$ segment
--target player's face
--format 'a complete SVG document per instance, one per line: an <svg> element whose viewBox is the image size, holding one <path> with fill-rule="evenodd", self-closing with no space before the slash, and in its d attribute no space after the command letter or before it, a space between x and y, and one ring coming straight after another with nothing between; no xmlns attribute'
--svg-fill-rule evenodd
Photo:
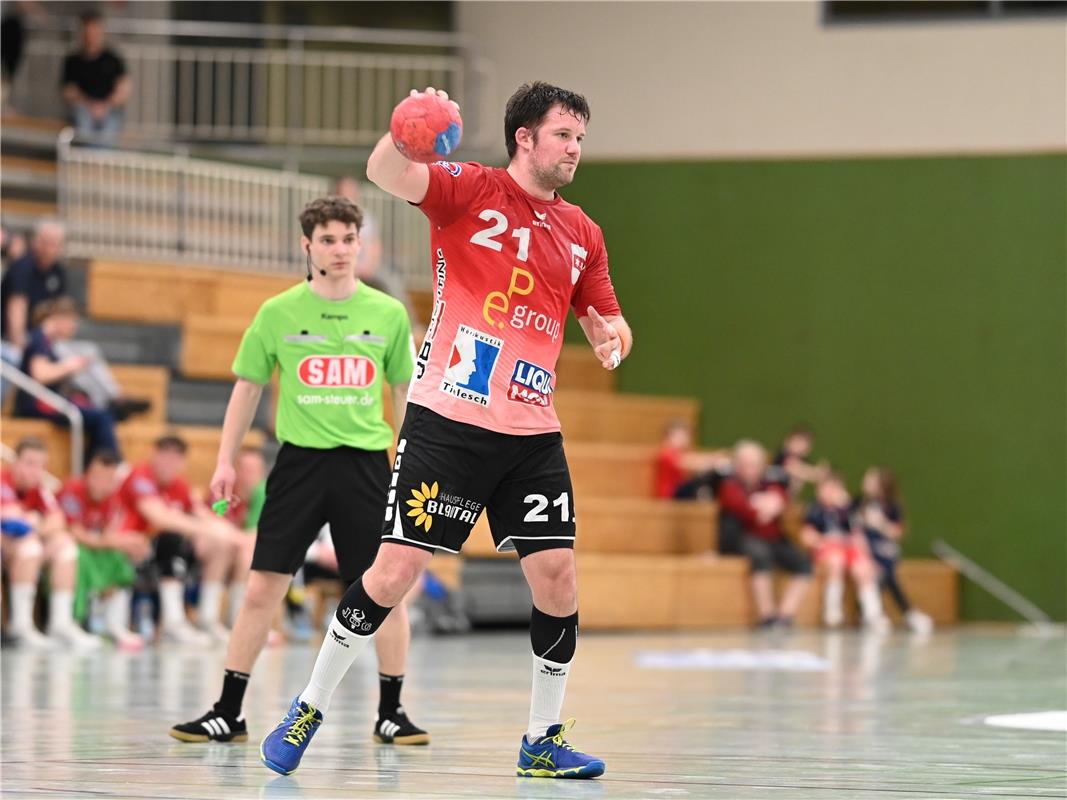
<svg viewBox="0 0 1067 800"><path fill-rule="evenodd" d="M156 451L153 456L152 467L155 476L162 485L168 485L184 473L186 461L186 456L178 451L166 449Z"/></svg>
<svg viewBox="0 0 1067 800"><path fill-rule="evenodd" d="M586 134L586 123L578 116L558 105L549 110L532 138L533 146L530 155L530 169L538 183L545 188L555 189L572 183L581 155L582 141Z"/></svg>
<svg viewBox="0 0 1067 800"><path fill-rule="evenodd" d="M310 241L304 238L305 247L310 247L310 254L313 264L313 277L319 277L318 269L325 270L328 278L334 279L347 277L353 275L361 244L355 224L346 224L334 219L323 225L318 225L314 230Z"/></svg>
<svg viewBox="0 0 1067 800"><path fill-rule="evenodd" d="M116 465L109 465L93 462L86 472L86 483L91 496L98 499L106 497L114 491L116 482L117 469Z"/></svg>
<svg viewBox="0 0 1067 800"><path fill-rule="evenodd" d="M13 465L13 478L20 489L30 490L39 486L43 480L47 464L47 453L38 450L26 449L17 458Z"/></svg>

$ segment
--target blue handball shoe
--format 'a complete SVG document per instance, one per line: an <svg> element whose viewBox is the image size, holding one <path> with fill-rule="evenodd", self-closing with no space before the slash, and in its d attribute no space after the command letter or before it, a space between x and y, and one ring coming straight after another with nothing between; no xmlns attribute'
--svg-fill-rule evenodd
<svg viewBox="0 0 1067 800"><path fill-rule="evenodd" d="M261 759L265 766L282 775L288 775L296 770L304 753L316 731L323 721L323 713L303 702L297 696L293 701L285 717L277 727L264 738L260 750Z"/></svg>
<svg viewBox="0 0 1067 800"><path fill-rule="evenodd" d="M517 770L518 777L571 778L592 778L602 775L606 769L604 761L575 750L564 738L564 734L573 727L575 720L571 718L560 724L549 726L546 735L531 743L524 735L520 748Z"/></svg>

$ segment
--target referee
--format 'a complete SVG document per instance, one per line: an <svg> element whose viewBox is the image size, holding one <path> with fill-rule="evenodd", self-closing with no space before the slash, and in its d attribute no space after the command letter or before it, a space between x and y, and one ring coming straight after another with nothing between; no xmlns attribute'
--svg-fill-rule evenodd
<svg viewBox="0 0 1067 800"><path fill-rule="evenodd" d="M276 366L281 371L276 431L283 446L268 478L247 590L230 636L221 694L214 706L200 718L173 726L169 735L184 742L245 741L249 737L241 706L251 670L267 639L273 616L322 525L329 522L342 578L350 585L375 561L391 470L387 453L394 435L383 415L383 384L391 384L397 428L402 424L408 385L415 367L410 322L402 303L360 282L354 274L360 247L361 210L346 198L330 197L312 201L299 216L308 271L307 280L265 301L242 340L232 368L237 379L225 415L217 465L211 484L212 496L236 502L234 459ZM394 610L376 638L381 694L373 740L381 743L428 744L429 735L411 723L399 701L411 632L403 603Z"/></svg>

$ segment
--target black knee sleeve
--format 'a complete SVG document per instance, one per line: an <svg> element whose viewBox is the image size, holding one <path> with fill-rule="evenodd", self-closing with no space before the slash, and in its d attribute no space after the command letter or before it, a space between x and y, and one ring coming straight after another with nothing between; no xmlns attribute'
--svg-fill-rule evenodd
<svg viewBox="0 0 1067 800"><path fill-rule="evenodd" d="M376 604L365 591L362 584L362 579L358 579L348 588L337 607L336 618L341 624L360 636L369 636L375 633L387 617L391 609Z"/></svg>
<svg viewBox="0 0 1067 800"><path fill-rule="evenodd" d="M533 606L530 627L531 643L534 654L539 657L562 664L569 663L573 658L576 647L578 620L578 612L566 617L557 617L546 614Z"/></svg>
<svg viewBox="0 0 1067 800"><path fill-rule="evenodd" d="M171 532L163 532L157 535L155 542L155 558L161 578L184 579L188 572L188 549L183 535Z"/></svg>

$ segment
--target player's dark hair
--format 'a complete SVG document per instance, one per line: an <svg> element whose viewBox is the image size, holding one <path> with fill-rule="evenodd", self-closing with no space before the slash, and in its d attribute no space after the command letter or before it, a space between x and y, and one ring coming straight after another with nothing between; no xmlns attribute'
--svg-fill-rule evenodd
<svg viewBox="0 0 1067 800"><path fill-rule="evenodd" d="M253 455L265 460L265 454L262 448L251 446L242 446L238 452L238 456Z"/></svg>
<svg viewBox="0 0 1067 800"><path fill-rule="evenodd" d="M508 100L505 111L505 142L509 158L514 158L517 148L516 133L519 128L526 128L534 131L539 127L548 111L556 105L561 105L563 109L580 117L587 123L591 117L588 103L584 96L541 81L536 81L531 84L522 84Z"/></svg>
<svg viewBox="0 0 1067 800"><path fill-rule="evenodd" d="M118 465L121 460L116 452L109 448L104 448L96 450L90 459L89 466L95 463L100 465L109 467Z"/></svg>
<svg viewBox="0 0 1067 800"><path fill-rule="evenodd" d="M168 434L157 439L154 443L155 450L160 451L172 451L185 455L188 450L188 444L183 438L175 434Z"/></svg>
<svg viewBox="0 0 1067 800"><path fill-rule="evenodd" d="M84 26L94 23L103 23L103 14L98 10L92 9L84 12L79 15L79 20L81 25Z"/></svg>
<svg viewBox="0 0 1067 800"><path fill-rule="evenodd" d="M20 456L27 451L35 451L47 453L48 449L45 443L41 438L34 436L26 436L17 443L15 450L16 456Z"/></svg>
<svg viewBox="0 0 1067 800"><path fill-rule="evenodd" d="M814 437L814 431L807 423L797 423L790 428L786 435L787 439L796 436L801 436L813 441Z"/></svg>
<svg viewBox="0 0 1067 800"><path fill-rule="evenodd" d="M331 221L339 221L347 225L351 224L355 225L357 232L361 230L363 221L363 212L359 207L346 198L339 196L329 196L312 201L306 205L299 217L301 228L304 235L310 239L316 227L320 225L324 226Z"/></svg>

